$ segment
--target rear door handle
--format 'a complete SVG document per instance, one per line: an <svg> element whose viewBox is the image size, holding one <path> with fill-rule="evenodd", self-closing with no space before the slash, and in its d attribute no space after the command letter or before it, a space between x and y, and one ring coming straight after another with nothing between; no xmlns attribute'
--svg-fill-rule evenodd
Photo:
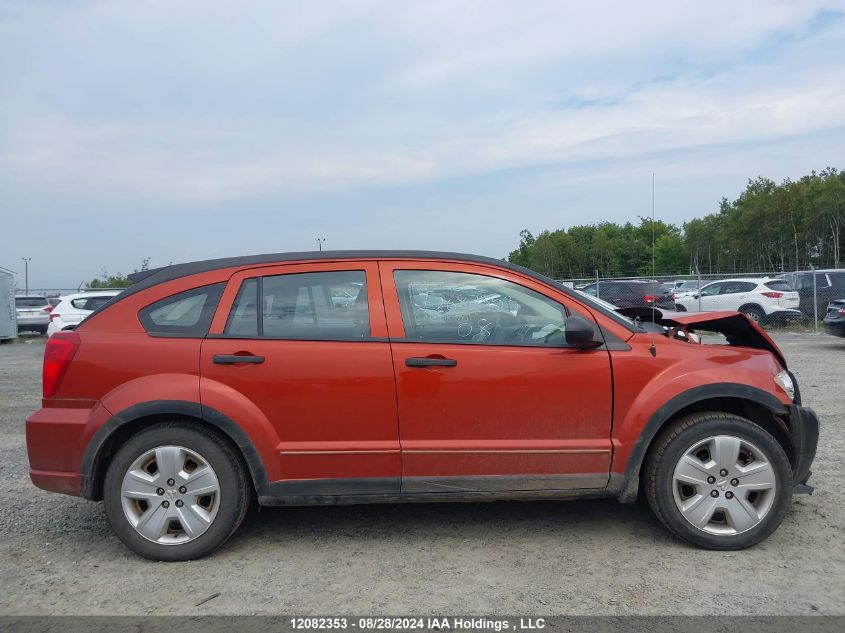
<svg viewBox="0 0 845 633"><path fill-rule="evenodd" d="M231 364L244 363L259 364L265 361L265 356L229 354L219 354L213 356L213 362L216 364Z"/></svg>
<svg viewBox="0 0 845 633"><path fill-rule="evenodd" d="M457 365L457 360L454 359L440 358L416 357L406 358L405 364L409 367L423 367L432 366L453 367Z"/></svg>

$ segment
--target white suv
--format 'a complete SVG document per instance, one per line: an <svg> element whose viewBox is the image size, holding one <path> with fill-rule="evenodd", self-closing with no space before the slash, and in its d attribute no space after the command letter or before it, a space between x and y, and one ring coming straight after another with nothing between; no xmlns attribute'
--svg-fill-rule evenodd
<svg viewBox="0 0 845 633"><path fill-rule="evenodd" d="M105 290L72 294L62 297L60 301L51 312L49 316L49 324L47 328L47 333L50 337L57 332L74 327L95 310L109 301L115 296L120 294L121 290Z"/></svg>
<svg viewBox="0 0 845 633"><path fill-rule="evenodd" d="M702 286L700 291L695 291L685 296L675 296L676 309L683 311L740 311L757 322L776 316L780 318L802 318L799 309L799 294L783 279L764 278L743 278L719 280Z"/></svg>

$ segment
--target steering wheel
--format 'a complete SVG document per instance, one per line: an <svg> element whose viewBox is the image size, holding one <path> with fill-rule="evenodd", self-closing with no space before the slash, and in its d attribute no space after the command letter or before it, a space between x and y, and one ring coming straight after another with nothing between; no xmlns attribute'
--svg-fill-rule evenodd
<svg viewBox="0 0 845 633"><path fill-rule="evenodd" d="M467 315L458 323L457 330L458 337L464 339L470 339L476 342L483 342L494 337L499 331L501 327L509 322L513 325L521 325L524 321L506 311L491 311L489 312L482 312L471 315Z"/></svg>

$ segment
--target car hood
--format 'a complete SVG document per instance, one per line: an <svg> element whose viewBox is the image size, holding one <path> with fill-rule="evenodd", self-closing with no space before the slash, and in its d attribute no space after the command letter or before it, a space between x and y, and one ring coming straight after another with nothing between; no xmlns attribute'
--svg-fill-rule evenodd
<svg viewBox="0 0 845 633"><path fill-rule="evenodd" d="M723 334L730 345L762 349L770 352L776 356L783 367L787 367L785 358L781 350L761 327L742 313L731 311L707 312L680 312L639 307L635 308L618 308L617 312L626 316L670 327L685 327Z"/></svg>

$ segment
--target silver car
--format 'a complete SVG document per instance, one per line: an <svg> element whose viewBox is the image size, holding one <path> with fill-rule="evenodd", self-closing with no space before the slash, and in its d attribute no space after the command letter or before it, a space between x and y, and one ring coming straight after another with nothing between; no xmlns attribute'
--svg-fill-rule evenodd
<svg viewBox="0 0 845 633"><path fill-rule="evenodd" d="M49 314L52 308L46 297L38 295L23 295L15 297L15 302L17 321L17 328L18 332L27 331L35 331L45 335L49 322Z"/></svg>

